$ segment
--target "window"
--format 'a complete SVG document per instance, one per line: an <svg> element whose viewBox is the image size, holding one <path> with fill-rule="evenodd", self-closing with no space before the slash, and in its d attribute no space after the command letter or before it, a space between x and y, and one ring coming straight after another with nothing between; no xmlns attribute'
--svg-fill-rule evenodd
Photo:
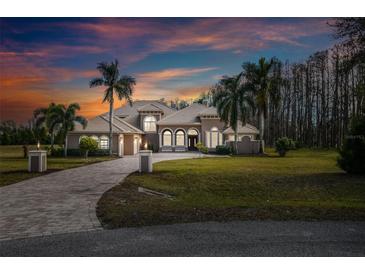
<svg viewBox="0 0 365 274"><path fill-rule="evenodd" d="M211 148L215 148L218 144L218 140L219 138L218 133L219 135L218 128L214 127L211 130Z"/></svg>
<svg viewBox="0 0 365 274"><path fill-rule="evenodd" d="M212 127L211 130L206 132L206 146L209 148L216 148L217 145L222 145L223 143L223 137L222 133L219 132L217 127Z"/></svg>
<svg viewBox="0 0 365 274"><path fill-rule="evenodd" d="M109 138L106 136L101 136L100 139L100 149L109 149Z"/></svg>
<svg viewBox="0 0 365 274"><path fill-rule="evenodd" d="M156 130L156 118L153 116L146 116L144 119L144 130L148 132L155 132Z"/></svg>
<svg viewBox="0 0 365 274"><path fill-rule="evenodd" d="M172 146L172 134L169 130L165 130L163 133L163 136L162 140L163 146Z"/></svg>
<svg viewBox="0 0 365 274"><path fill-rule="evenodd" d="M178 132L177 130L175 134L176 136L176 146L184 146L185 144L185 134L183 130L178 130Z"/></svg>
<svg viewBox="0 0 365 274"><path fill-rule="evenodd" d="M188 135L193 136L199 135L198 134L197 130L193 129L189 129L188 131Z"/></svg>

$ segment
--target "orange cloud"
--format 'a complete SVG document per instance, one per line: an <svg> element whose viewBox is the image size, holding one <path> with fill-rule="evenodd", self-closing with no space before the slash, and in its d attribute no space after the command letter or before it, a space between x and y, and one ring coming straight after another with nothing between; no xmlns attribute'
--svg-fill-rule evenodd
<svg viewBox="0 0 365 274"><path fill-rule="evenodd" d="M205 68L176 68L168 69L157 71L147 72L139 74L139 79L153 81L153 82L158 81L166 80L183 77L196 75L202 73L218 69L217 67L209 67Z"/></svg>

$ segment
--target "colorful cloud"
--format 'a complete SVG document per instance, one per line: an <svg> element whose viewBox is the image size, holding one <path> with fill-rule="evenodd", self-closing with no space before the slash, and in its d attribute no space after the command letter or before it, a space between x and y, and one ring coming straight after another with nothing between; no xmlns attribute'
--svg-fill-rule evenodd
<svg viewBox="0 0 365 274"><path fill-rule="evenodd" d="M89 80L97 75L96 64L101 61L110 61L118 57L122 72L136 77L137 83L134 97L139 99L180 98L189 99L206 90L217 81L219 75L237 73L243 61L254 60L260 55L269 56L279 55L279 57L296 61L304 58L314 51L324 49L331 45L330 31L325 18L13 18L2 18L0 22L1 29L0 52L0 120L12 119L22 123L28 120L36 107L45 106L54 101L61 103L79 102L82 109L81 113L90 118L107 110L107 105L101 103L103 88L89 89L88 84Z"/></svg>

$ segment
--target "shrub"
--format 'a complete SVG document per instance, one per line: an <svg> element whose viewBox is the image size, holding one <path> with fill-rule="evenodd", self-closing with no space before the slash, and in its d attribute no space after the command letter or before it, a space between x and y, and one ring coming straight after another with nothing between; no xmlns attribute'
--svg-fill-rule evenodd
<svg viewBox="0 0 365 274"><path fill-rule="evenodd" d="M85 137L81 138L79 146L80 147L80 151L84 153L86 159L88 156L89 151L94 151L98 149L98 145L97 141L93 139L90 137Z"/></svg>
<svg viewBox="0 0 365 274"><path fill-rule="evenodd" d="M282 137L278 139L277 139L275 143L275 146L276 150L279 154L279 156L284 157L286 154L288 150L293 149L293 145L295 148L295 144L294 141L286 137Z"/></svg>
<svg viewBox="0 0 365 274"><path fill-rule="evenodd" d="M107 149L98 149L94 151L89 151L89 156L108 156L109 154L109 150ZM70 156L82 156L83 154L83 152L79 149L67 149L67 155ZM63 157L64 155L64 149L62 148L55 148L51 153L52 156L55 157Z"/></svg>
<svg viewBox="0 0 365 274"><path fill-rule="evenodd" d="M209 149L200 142L199 141L196 145L197 148L201 153L208 154L209 150Z"/></svg>
<svg viewBox="0 0 365 274"><path fill-rule="evenodd" d="M150 150L154 152L154 153L158 152L158 148L156 147L151 143L149 143L148 146L148 150Z"/></svg>
<svg viewBox="0 0 365 274"><path fill-rule="evenodd" d="M339 166L344 170L349 173L354 174L365 174L365 117L355 117L352 121L350 133L345 139L343 145L339 151L340 155L337 161Z"/></svg>
<svg viewBox="0 0 365 274"><path fill-rule="evenodd" d="M297 142L291 139L289 139L289 146L290 148L288 149L292 150L296 150L297 148L297 143L296 145Z"/></svg>
<svg viewBox="0 0 365 274"><path fill-rule="evenodd" d="M227 146L222 145L218 145L217 147L216 145L216 153L222 155L227 155L232 153L231 148Z"/></svg>

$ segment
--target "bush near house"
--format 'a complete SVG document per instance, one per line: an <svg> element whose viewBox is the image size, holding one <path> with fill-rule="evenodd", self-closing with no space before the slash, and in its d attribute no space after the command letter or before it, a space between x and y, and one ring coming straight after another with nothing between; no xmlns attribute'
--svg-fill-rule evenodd
<svg viewBox="0 0 365 274"><path fill-rule="evenodd" d="M80 141L79 148L80 146L80 150L85 156L85 158L87 158L90 150L90 152L97 150L98 149L98 145L97 141L93 139L90 137L83 137Z"/></svg>
<svg viewBox="0 0 365 274"><path fill-rule="evenodd" d="M232 151L230 147L221 145L217 145L219 146L216 146L216 153L220 155L227 155L232 154Z"/></svg>
<svg viewBox="0 0 365 274"><path fill-rule="evenodd" d="M197 148L201 153L208 154L209 150L209 149L200 142L199 141L196 145Z"/></svg>
<svg viewBox="0 0 365 274"><path fill-rule="evenodd" d="M339 166L344 170L349 173L354 174L365 174L365 117L355 117L352 121L350 133L345 139L343 145L339 151L340 155L337 161Z"/></svg>
<svg viewBox="0 0 365 274"><path fill-rule="evenodd" d="M284 157L289 150L295 149L295 143L293 140L286 137L282 137L278 139L277 139L275 143L275 147L277 152L278 152L280 157Z"/></svg>
<svg viewBox="0 0 365 274"><path fill-rule="evenodd" d="M109 150L105 149L96 149L98 150L90 151L89 152L88 156L108 156L109 154ZM83 152L79 149L67 149L67 155L70 156L83 156ZM58 149L54 149L51 153L51 156L56 157L63 157L64 155L64 148L56 148Z"/></svg>

